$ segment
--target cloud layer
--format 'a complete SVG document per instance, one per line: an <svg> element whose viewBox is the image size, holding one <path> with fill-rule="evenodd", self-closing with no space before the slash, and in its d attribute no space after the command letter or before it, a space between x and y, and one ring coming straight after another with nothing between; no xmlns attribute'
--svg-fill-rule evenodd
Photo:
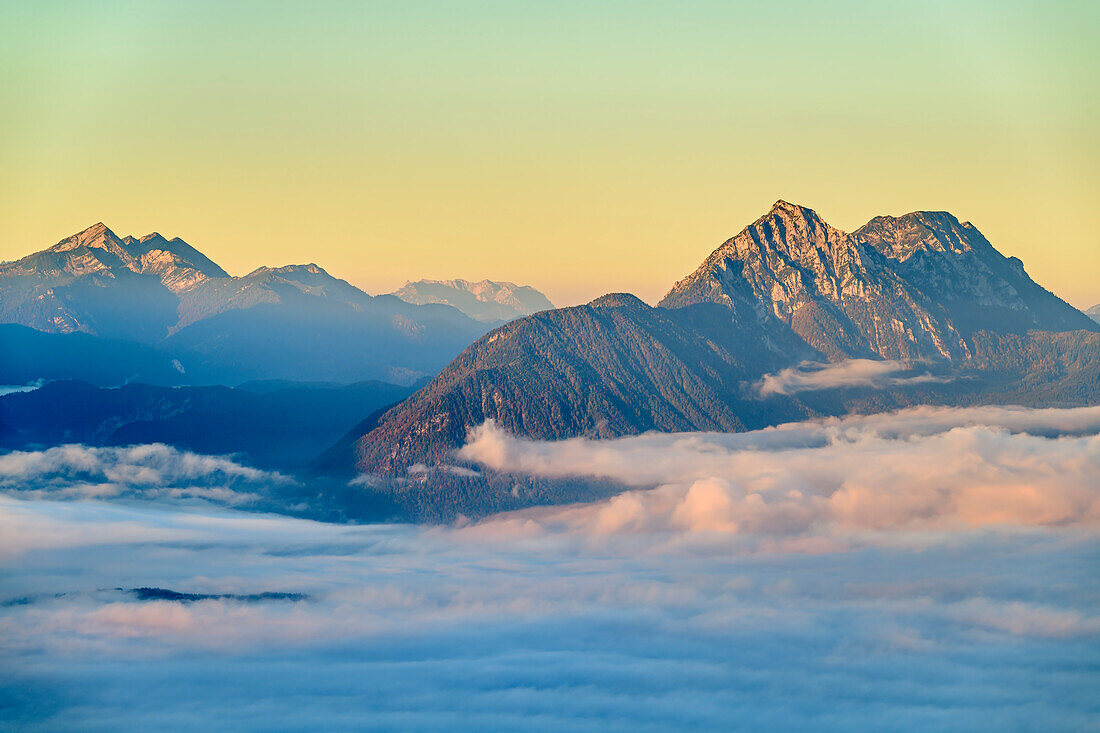
<svg viewBox="0 0 1100 733"><path fill-rule="evenodd" d="M889 360L852 359L834 363L805 362L797 367L787 368L765 376L753 385L754 392L761 398L777 395L787 395L804 391L812 391L845 387L859 387L880 388L946 382L947 378L926 373L920 374L913 373L913 364L899 361Z"/></svg>
<svg viewBox="0 0 1100 733"><path fill-rule="evenodd" d="M231 504L250 503L259 497L249 489L288 482L287 478L277 473L261 471L238 463L227 457L202 455L159 444L101 448L70 444L39 451L16 451L0 455L0 492L8 492L26 498L78 499L99 498L126 498L169 499L198 498Z"/></svg>
<svg viewBox="0 0 1100 733"><path fill-rule="evenodd" d="M1033 410L989 407L972 409L920 408L889 414L794 424L743 434L654 434L608 441L579 440L538 442L516 439L488 423L475 430L458 457L497 470L543 477L586 476L610 479L648 490L625 492L606 502L582 507L525 512L520 515L544 523L560 523L599 532L644 531L683 531L818 537L844 530L945 530L1005 524L1023 526L1095 526L1100 519L1100 408Z"/></svg>
<svg viewBox="0 0 1100 733"><path fill-rule="evenodd" d="M31 730L208 729L575 730L946 728L1083 729L1100 715L1093 668L1100 651L1096 474L1100 410L924 409L886 415L802 423L747 434L648 435L619 441L528 443L483 426L466 452L484 465L537 474L612 477L636 488L604 502L510 513L463 526L337 525L185 502L110 500L56 501L65 484L95 470L118 486L185 484L242 470L158 452L54 456L7 463L0 506L0 726ZM29 493L16 485L48 474L56 489ZM136 467L160 466L157 480Z"/></svg>
<svg viewBox="0 0 1100 733"><path fill-rule="evenodd" d="M1090 690L1090 662L1100 650L1099 596L1090 566L1100 548L1092 534L1070 529L974 531L929 537L915 553L908 545L849 547L843 552L737 552L733 535L715 534L712 545L655 543L631 533L598 544L577 544L573 531L501 539L515 519L496 519L462 528L351 527L222 511L173 511L99 502L6 501L0 509L0 536L24 538L20 547L8 547L0 606L0 723L27 729L207 729L216 724L235 729L509 729L632 730L762 728L943 727L1008 726L1078 729L1100 710ZM180 602L113 591L147 586L221 597ZM301 595L306 600L257 600L265 593Z"/></svg>

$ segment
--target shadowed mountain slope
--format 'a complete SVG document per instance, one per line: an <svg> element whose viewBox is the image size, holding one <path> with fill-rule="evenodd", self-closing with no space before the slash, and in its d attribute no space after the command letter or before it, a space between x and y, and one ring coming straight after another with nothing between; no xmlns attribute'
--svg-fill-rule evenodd
<svg viewBox="0 0 1100 733"><path fill-rule="evenodd" d="M161 443L204 454L234 454L250 466L287 471L298 470L352 427L362 416L406 397L412 389L382 382L365 382L346 386L280 385L272 389L230 388L221 386L172 388L138 384L104 390L84 382L58 380L31 392L0 396L0 446L9 449L24 449L68 443L102 446Z"/></svg>
<svg viewBox="0 0 1100 733"><path fill-rule="evenodd" d="M508 430L536 438L557 439L581 435L610 437L654 430L740 430L766 422L759 402L743 392L741 382L764 372L818 355L780 323L767 333L755 318L712 303L674 311L650 307L631 295L617 294L603 297L587 305L545 312L507 324L471 345L427 386L407 401L381 417L370 433L355 442L352 456L328 456L326 465L400 474L413 463L445 461L450 451L462 444L469 429L490 418ZM786 415L793 419L804 415L792 406Z"/></svg>
<svg viewBox="0 0 1100 733"><path fill-rule="evenodd" d="M117 386L135 381L164 385L186 384L187 377L169 354L152 346L131 341L97 337L84 333L49 333L16 324L0 324L0 384L19 385L41 379L48 380L78 379L103 387Z"/></svg>

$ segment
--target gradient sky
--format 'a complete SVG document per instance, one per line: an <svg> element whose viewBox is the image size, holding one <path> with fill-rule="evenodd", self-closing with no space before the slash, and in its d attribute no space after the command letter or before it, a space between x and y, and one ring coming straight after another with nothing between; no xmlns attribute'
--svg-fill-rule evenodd
<svg viewBox="0 0 1100 733"><path fill-rule="evenodd" d="M312 261L374 293L423 277L508 279L536 285L559 304L573 304L612 290L629 290L653 302L719 244L783 198L810 206L835 226L851 231L876 214L942 208L976 224L1003 253L1021 257L1033 277L1080 308L1100 302L1100 8L1096 2L752 3L400 2L73 2L2 2L0 27L0 259L14 259L101 220L121 234L155 231L187 239L236 275L264 265Z"/></svg>

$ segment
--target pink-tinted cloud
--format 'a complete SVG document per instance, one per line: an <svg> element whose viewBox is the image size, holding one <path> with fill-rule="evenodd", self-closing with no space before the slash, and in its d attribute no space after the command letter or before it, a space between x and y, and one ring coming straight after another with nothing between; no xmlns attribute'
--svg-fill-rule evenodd
<svg viewBox="0 0 1100 733"><path fill-rule="evenodd" d="M995 525L1097 525L1100 516L1100 407L1071 410L1023 410L1019 408L935 409L921 408L893 414L804 423L739 435L703 434L656 434L605 441L582 439L554 442L518 440L488 423L475 430L458 457L498 470L551 478L589 476L615 480L641 489L584 507L526 513L598 533L625 531L685 531L809 536L834 529L956 529Z"/></svg>
<svg viewBox="0 0 1100 733"><path fill-rule="evenodd" d="M878 388L903 386L917 384L945 382L947 378L925 373L918 374L912 373L914 364L898 361L886 360L853 359L835 363L805 362L797 367L787 368L773 374L766 375L752 386L756 394L763 398L775 395L789 395L797 392L849 387L863 387Z"/></svg>

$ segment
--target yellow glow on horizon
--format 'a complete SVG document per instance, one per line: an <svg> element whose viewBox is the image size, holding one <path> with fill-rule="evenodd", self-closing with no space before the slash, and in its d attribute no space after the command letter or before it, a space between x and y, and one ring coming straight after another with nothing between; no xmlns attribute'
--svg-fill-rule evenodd
<svg viewBox="0 0 1100 733"><path fill-rule="evenodd" d="M236 275L266 264L312 261L374 293L423 277L512 280L537 286L563 306L622 289L653 302L717 246L783 198L812 207L834 226L851 231L878 214L942 208L974 223L1004 254L1019 256L1037 281L1081 308L1100 301L1100 162L1097 14L1089 3L928 3L901 8L858 2L740 7L717 3L657 4L387 3L331 4L33 4L4 6L0 54L0 259L14 259L101 220L120 234L181 236Z"/></svg>

